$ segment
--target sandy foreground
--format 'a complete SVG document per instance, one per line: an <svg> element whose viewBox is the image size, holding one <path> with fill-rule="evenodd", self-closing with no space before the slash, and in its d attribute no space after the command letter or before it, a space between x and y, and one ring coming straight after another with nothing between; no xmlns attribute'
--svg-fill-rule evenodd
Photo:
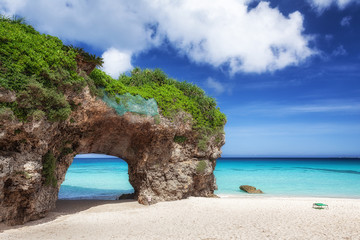
<svg viewBox="0 0 360 240"><path fill-rule="evenodd" d="M184 200L171 202L164 202L149 206L143 206L134 201L58 201L56 209L49 214L46 218L28 223L22 226L10 227L0 225L0 240L15 239L115 239L360 239L360 199L302 198L286 198L258 196L240 197L229 197L223 196L219 198L192 198ZM321 202L329 204L329 210L317 210L312 208L313 202Z"/></svg>

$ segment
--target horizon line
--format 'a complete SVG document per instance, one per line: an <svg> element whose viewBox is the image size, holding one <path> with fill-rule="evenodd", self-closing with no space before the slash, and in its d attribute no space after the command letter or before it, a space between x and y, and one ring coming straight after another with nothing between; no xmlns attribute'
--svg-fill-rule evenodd
<svg viewBox="0 0 360 240"><path fill-rule="evenodd" d="M325 155L321 156L317 155L299 156L294 155L290 156L270 156L266 155L262 156L237 156L231 155L233 156L222 156L219 158L254 158L252 159L261 158L267 158L271 159L276 158L320 158L318 159L325 158L331 158L335 159L348 158L359 158L360 160L360 156L348 155L350 156L342 155L338 156L330 155Z"/></svg>
<svg viewBox="0 0 360 240"><path fill-rule="evenodd" d="M349 159L360 159L360 156L352 155L347 155L349 156L343 155L336 156L332 155L302 155L304 156L298 155L281 156L271 155L260 155L256 156L236 155L226 155L221 157L217 159L234 159L238 158L243 159L262 159L260 158L267 159L284 159L288 158L293 159L311 159L309 158L318 159L340 159L344 158ZM87 154L79 154L74 156L74 160L76 158L120 158L121 160L121 157L114 156L103 154L99 154L89 153Z"/></svg>

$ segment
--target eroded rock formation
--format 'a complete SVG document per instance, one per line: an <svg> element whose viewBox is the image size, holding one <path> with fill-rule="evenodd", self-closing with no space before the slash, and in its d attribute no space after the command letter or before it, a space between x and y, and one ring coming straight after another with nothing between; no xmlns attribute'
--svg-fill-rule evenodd
<svg viewBox="0 0 360 240"><path fill-rule="evenodd" d="M72 103L74 109L67 121L53 123L41 118L35 118L29 122L20 122L10 113L2 113L0 120L0 222L4 221L8 224L19 224L45 216L48 211L54 208L60 186L64 179L67 169L71 164L75 155L81 153L101 153L120 157L128 163L130 182L135 190L135 196L141 204L151 204L161 201L182 199L191 196L212 196L216 186L213 170L221 153L220 149L224 142L224 137L211 139L205 151L201 151L197 146L197 133L193 131L187 113L180 114L172 121L162 117L158 119L148 116L130 113L120 116L102 101L90 95L87 87L80 93L66 96L68 101ZM14 96L11 92L3 92L1 96L11 96L8 101L15 101ZM174 136L181 136L184 142L178 143L174 140ZM54 171L51 167L53 158Z"/></svg>

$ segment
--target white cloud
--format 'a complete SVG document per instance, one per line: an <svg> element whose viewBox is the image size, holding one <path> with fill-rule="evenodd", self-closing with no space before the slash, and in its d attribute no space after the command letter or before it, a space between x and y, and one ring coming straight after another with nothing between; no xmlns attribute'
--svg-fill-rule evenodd
<svg viewBox="0 0 360 240"><path fill-rule="evenodd" d="M109 49L103 53L102 58L104 59L103 70L107 73L114 78L117 78L120 74L130 70L134 67L131 64L131 54L128 54L120 51L114 48Z"/></svg>
<svg viewBox="0 0 360 240"><path fill-rule="evenodd" d="M299 12L294 12L287 17L281 14L278 9L271 8L267 2L260 2L258 6L249 11L244 1L229 0L217 1L197 0L199 1L185 0L171 4L167 1L155 1L163 3L155 8L160 23L159 30L184 53L197 63L208 63L216 67L228 64L232 73L240 72L256 72L273 71L290 65L297 64L313 54L312 50L308 47L309 38L303 35L303 18Z"/></svg>
<svg viewBox="0 0 360 240"><path fill-rule="evenodd" d="M259 102L254 103L246 105L239 106L229 109L225 109L225 113L232 113L232 115L245 116L254 115L281 117L286 116L306 114L339 114L337 113L346 114L360 114L360 102L358 101L327 100L322 102L313 103L297 105L291 105L275 103Z"/></svg>
<svg viewBox="0 0 360 240"><path fill-rule="evenodd" d="M53 35L58 36L63 40L74 42L83 42L102 50L105 50L113 47L123 52L139 52L149 47L157 44L156 39L151 38L152 30L145 27L145 23L151 23L151 17L143 7L142 0L134 0L130 1L122 0L117 1L111 0L104 0L100 1L94 0L29 0L0 0L0 11L5 9L9 16L15 14L25 17L27 22L35 26L37 30Z"/></svg>
<svg viewBox="0 0 360 240"><path fill-rule="evenodd" d="M17 9L20 9L24 7L26 3L24 0L0 0L0 13L7 15L11 17L13 15L17 12Z"/></svg>
<svg viewBox="0 0 360 240"><path fill-rule="evenodd" d="M214 79L210 77L208 79L207 77L206 83L208 88L213 89L217 94L221 94L225 91L225 87L218 81L217 81Z"/></svg>
<svg viewBox="0 0 360 240"><path fill-rule="evenodd" d="M245 89L258 90L268 89L275 88L294 87L300 86L302 84L301 80L292 79L288 79L287 81L276 80L272 81L262 81L256 82L258 81L252 81L248 83L243 83L241 84L241 88Z"/></svg>
<svg viewBox="0 0 360 240"><path fill-rule="evenodd" d="M304 61L310 56L314 54L314 50L310 49L308 45L311 38L303 34L303 16L297 11L285 17L277 8L271 8L268 2L261 2L254 8L248 11L249 0L184 0L180 1L162 0L155 0L151 1L141 0L128 1L124 0L74 0L70 1L62 0L0 0L0 11L9 14L15 13L24 17L39 30L59 37L64 40L73 42L80 41L100 49L105 50L113 47L122 52L129 52L136 54L159 46L166 41L191 60L197 63L206 63L216 67L226 66L232 74L239 72L253 72L258 73L278 70L290 65L296 65Z"/></svg>
<svg viewBox="0 0 360 240"><path fill-rule="evenodd" d="M339 45L332 53L333 56L342 56L347 55L347 51L346 50L343 46L344 45Z"/></svg>
<svg viewBox="0 0 360 240"><path fill-rule="evenodd" d="M327 34L324 36L325 40L329 42L333 40L334 36L330 34Z"/></svg>
<svg viewBox="0 0 360 240"><path fill-rule="evenodd" d="M292 123L270 124L262 124L255 126L239 126L227 127L229 133L233 136L243 137L250 136L275 136L291 136L316 135L340 133L345 133L343 132L351 133L360 132L360 124L341 125L332 123L324 123Z"/></svg>
<svg viewBox="0 0 360 240"><path fill-rule="evenodd" d="M308 0L308 1L314 8L320 12L321 12L330 7L334 5L341 9L343 9L349 5L353 3L359 4L360 2L360 0Z"/></svg>
<svg viewBox="0 0 360 240"><path fill-rule="evenodd" d="M350 22L352 18L351 16L347 16L343 18L342 19L340 23L341 26L349 26L350 24Z"/></svg>
<svg viewBox="0 0 360 240"><path fill-rule="evenodd" d="M285 108L284 110L289 112L290 113L322 113L341 112L350 112L350 113L354 112L358 112L360 109L360 104L356 104L358 105L312 105L296 106L290 107L287 109Z"/></svg>

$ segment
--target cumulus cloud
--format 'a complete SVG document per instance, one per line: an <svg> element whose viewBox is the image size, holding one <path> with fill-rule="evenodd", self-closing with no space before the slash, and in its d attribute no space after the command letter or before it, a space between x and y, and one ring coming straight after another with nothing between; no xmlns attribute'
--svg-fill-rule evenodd
<svg viewBox="0 0 360 240"><path fill-rule="evenodd" d="M353 3L358 4L360 4L360 0L308 0L308 1L314 8L320 12L321 12L328 8L332 6L336 6L341 9L343 9L349 5Z"/></svg>
<svg viewBox="0 0 360 240"><path fill-rule="evenodd" d="M125 53L118 50L114 48L110 48L103 53L102 58L104 59L103 70L108 74L114 78L117 78L120 74L130 70L134 67L131 64L131 54Z"/></svg>
<svg viewBox="0 0 360 240"><path fill-rule="evenodd" d="M9 15L11 16L15 14L18 8L19 9L20 9L24 7L26 3L24 0L0 0L0 10L2 14L5 13L7 14L5 15Z"/></svg>
<svg viewBox="0 0 360 240"><path fill-rule="evenodd" d="M260 2L258 6L248 11L247 6L243 1L231 0L217 1L197 0L199 1L185 0L171 4L163 4L164 11L160 11L160 6L156 10L159 14L158 18L160 23L159 28L171 42L175 43L177 47L195 62L205 62L217 67L228 63L231 72L260 72L277 70L301 62L313 53L308 46L309 39L302 35L303 27L303 16L298 12L294 12L287 17L281 14L278 9L271 8L268 2Z"/></svg>
<svg viewBox="0 0 360 240"><path fill-rule="evenodd" d="M131 1L121 0L104 0L100 1L92 0L31 0L0 0L0 11L9 14L17 14L24 17L40 31L55 35L66 41L74 42L79 41L103 50L114 48L121 52L137 54L158 46L165 42L170 44L182 54L186 55L192 62L209 64L215 67L227 67L232 74L239 72L252 72L259 73L269 71L273 71L301 63L315 53L309 46L310 37L303 34L303 16L297 11L287 16L283 15L277 8L272 8L268 2L261 2L254 8L248 9L249 0L184 0L180 1L162 0L135 0Z"/></svg>
<svg viewBox="0 0 360 240"><path fill-rule="evenodd" d="M134 0L130 1L122 0L117 1L113 0L104 0L100 1L94 0L30 0L0 0L0 11L10 16L16 14L26 18L27 22L35 26L37 30L60 37L63 40L71 42L83 42L102 50L103 51L112 47L124 52L138 52L156 44L156 38L152 38L152 29L146 26L146 23L151 23L151 17L146 10L142 8L141 0Z"/></svg>
<svg viewBox="0 0 360 240"><path fill-rule="evenodd" d="M225 88L222 83L221 83L210 77L206 80L207 87L215 91L216 94L222 94L225 90Z"/></svg>

